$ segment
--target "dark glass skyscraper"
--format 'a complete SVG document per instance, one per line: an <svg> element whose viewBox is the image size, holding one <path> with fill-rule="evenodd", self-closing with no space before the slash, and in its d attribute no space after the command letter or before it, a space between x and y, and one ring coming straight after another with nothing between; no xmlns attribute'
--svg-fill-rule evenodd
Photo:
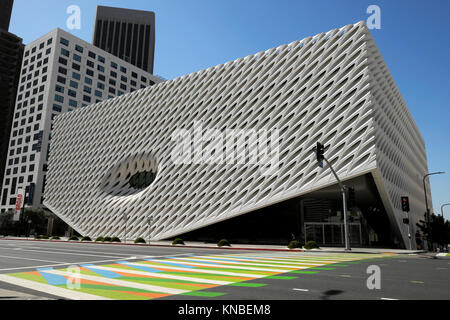
<svg viewBox="0 0 450 320"><path fill-rule="evenodd" d="M13 118L15 101L18 87L24 47L22 43L22 39L13 34L8 32L13 2L12 0L0 0L0 181L3 181L5 170L10 134L13 123ZM5 195L3 191L0 201L3 201Z"/></svg>
<svg viewBox="0 0 450 320"><path fill-rule="evenodd" d="M8 31L9 27L10 20L13 4L13 0L0 0L0 30L4 30Z"/></svg>
<svg viewBox="0 0 450 320"><path fill-rule="evenodd" d="M101 6L97 6L93 39L93 44L98 47L148 72L153 74L155 39L155 12Z"/></svg>

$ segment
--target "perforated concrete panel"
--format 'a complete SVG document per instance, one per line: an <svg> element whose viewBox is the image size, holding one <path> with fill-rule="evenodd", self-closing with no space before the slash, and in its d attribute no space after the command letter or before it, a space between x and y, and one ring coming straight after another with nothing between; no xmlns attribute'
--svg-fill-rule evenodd
<svg viewBox="0 0 450 320"><path fill-rule="evenodd" d="M90 236L109 235L124 236L125 224L122 215L127 214L127 238L148 235L148 216L153 215L152 239L165 239L335 184L335 180L328 168L320 169L311 150L318 140L325 144L327 157L343 181L369 172L373 175L382 200L397 234L406 238L407 234L401 222L400 195L409 195L413 212L422 210L421 177L427 170L424 142L366 26L361 22L262 52L172 80L57 117L54 125L45 197L45 204L81 234ZM193 131L200 122L203 135L209 130L249 130L274 132L278 146L270 150L277 161L268 174L259 163L224 163L174 161L174 156L180 149L172 134L178 130ZM130 186L129 178L140 172L151 172L157 176L149 186L136 189ZM250 151L257 145L249 141L247 146ZM210 147L218 142L209 141Z"/></svg>

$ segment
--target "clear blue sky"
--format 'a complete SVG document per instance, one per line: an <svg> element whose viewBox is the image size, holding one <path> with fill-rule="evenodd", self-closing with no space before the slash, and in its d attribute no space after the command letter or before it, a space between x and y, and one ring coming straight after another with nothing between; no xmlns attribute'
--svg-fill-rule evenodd
<svg viewBox="0 0 450 320"><path fill-rule="evenodd" d="M10 30L24 39L25 44L32 41L57 27L64 29L89 42L92 38L93 23L96 4L154 11L156 15L156 38L155 73L169 79L213 66L248 55L362 20L366 20L370 16L365 11L372 3L381 7L381 30L371 30L374 38L426 142L429 165L429 171L446 171L448 174L431 177L434 212L440 213L441 204L450 202L450 147L450 54L450 0L391 0L385 1L367 0L276 0L116 0L104 1L82 0L15 0ZM81 30L68 30L66 26L68 5L78 5L81 9ZM446 218L450 220L450 206L444 209Z"/></svg>

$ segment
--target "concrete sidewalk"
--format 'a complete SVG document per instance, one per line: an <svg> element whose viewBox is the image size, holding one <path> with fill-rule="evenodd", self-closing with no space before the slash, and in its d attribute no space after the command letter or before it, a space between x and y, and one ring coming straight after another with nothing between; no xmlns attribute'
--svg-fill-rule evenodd
<svg viewBox="0 0 450 320"><path fill-rule="evenodd" d="M426 251L416 250L389 249L383 248L352 248L351 251L347 251L342 247L322 247L318 249L307 250L303 248L301 249L290 249L286 246L278 245L266 245L244 244L231 244L231 247L219 247L214 243L209 243L189 241L185 241L185 245L177 245L178 247L195 248L209 248L229 250L250 250L273 251L309 252L326 253L350 253L373 254L387 253L392 254L413 254L426 253ZM134 240L129 240L125 242L116 243L106 242L94 242L68 241L68 237L61 237L61 240L37 240L33 238L15 237L0 237L0 241L3 240L42 241L66 242L83 243L89 243L101 245L103 244L122 245L150 246L171 247L173 246L171 241L151 241L150 244L134 244Z"/></svg>

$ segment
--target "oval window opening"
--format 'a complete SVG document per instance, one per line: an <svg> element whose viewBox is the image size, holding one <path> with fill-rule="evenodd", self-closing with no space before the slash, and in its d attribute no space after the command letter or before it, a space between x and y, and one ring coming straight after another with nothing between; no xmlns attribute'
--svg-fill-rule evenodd
<svg viewBox="0 0 450 320"><path fill-rule="evenodd" d="M151 185L155 179L157 174L152 171L144 171L142 172L138 172L129 178L129 186L135 189L143 189Z"/></svg>

